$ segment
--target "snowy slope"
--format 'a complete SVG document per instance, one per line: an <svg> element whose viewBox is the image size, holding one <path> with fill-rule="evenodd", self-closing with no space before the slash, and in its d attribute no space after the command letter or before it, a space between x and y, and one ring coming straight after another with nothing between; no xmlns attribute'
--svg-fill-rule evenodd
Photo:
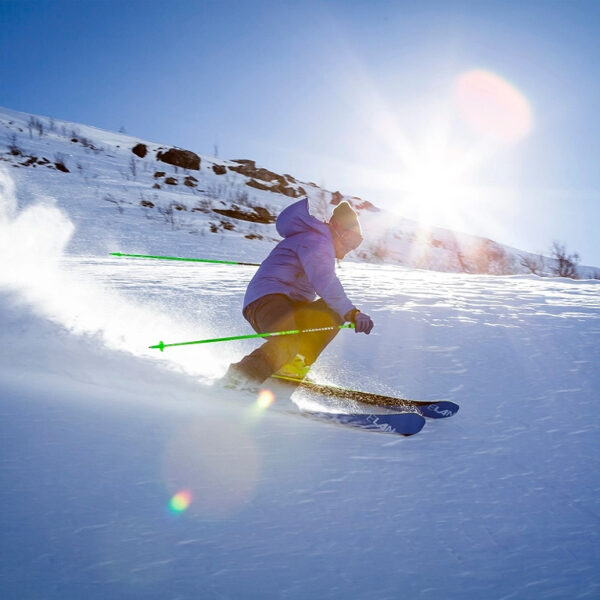
<svg viewBox="0 0 600 600"><path fill-rule="evenodd" d="M343 330L319 360L314 375L321 380L424 399L451 399L461 403L461 411L451 419L429 422L419 435L407 439L334 427L296 417L288 398L279 396L269 409L248 396L209 385L232 362L255 345L253 341L152 351L151 344L249 332L240 312L241 298L253 267L163 263L103 256L102 247L131 239L131 249L184 253L261 259L269 240L248 240L234 232L190 236L192 243L160 221L92 202L67 202L72 190L66 173L8 166L0 181L0 441L0 597L9 599L204 598L351 598L364 599L597 598L600 594L600 477L597 398L600 382L600 282L520 276L502 277L434 272L387 264L343 263L339 274L350 295L377 324L369 337ZM178 513L168 509L174 493L189 492L190 507ZM106 184L116 195L117 183L107 175Z"/></svg>
<svg viewBox="0 0 600 600"><path fill-rule="evenodd" d="M345 331L326 352L317 371L320 378L423 398L451 398L461 403L461 412L451 420L429 423L416 438L406 439L340 429L279 413L277 402L265 412L251 399L198 384L209 368L218 368L244 351L243 346L165 351L164 355L144 356L144 347L175 328L180 306L190 306L190 332L199 338L219 328L225 334L245 330L236 309L247 271L160 265L151 274L132 262L69 260L63 269L66 279L87 277L121 297L123 313L88 325L84 307L60 325L35 316L12 295L2 297L0 393L2 400L2 551L0 593L6 598L240 598L398 598L593 598L598 596L599 488L597 393L599 388L600 308L596 283L474 277L386 269L396 288L377 295L378 267L361 267L344 274L345 282L376 320L377 330L368 338ZM174 315L171 323L148 323L144 334L119 342L130 351L110 349L104 339L117 324L130 329L129 311L150 305ZM169 499L179 490L190 490L193 502L185 513L169 514ZM91 333L77 336L68 331L74 327Z"/></svg>
<svg viewBox="0 0 600 600"><path fill-rule="evenodd" d="M371 202L323 189L311 182L299 182L291 174L279 175L257 166L250 160L234 161L199 155L200 169L182 169L156 159L170 147L83 125L0 109L0 165L6 166L18 184L20 204L27 205L42 200L54 202L66 210L76 227L68 249L71 253L102 256L115 251L143 254L175 254L196 256L199 247L211 258L235 258L243 254L254 262L261 260L278 237L271 220L296 197L307 195L315 216L327 220L334 205L345 198L359 210L366 241L352 258L370 262L384 262L440 271L501 274L531 272L521 264L523 256L532 264L542 261L539 256L504 246L499 242L438 228L428 228L375 207ZM579 267L582 278L600 277L600 270L593 267ZM553 261L547 257L537 271L550 272ZM147 153L142 159L131 151L142 143Z"/></svg>

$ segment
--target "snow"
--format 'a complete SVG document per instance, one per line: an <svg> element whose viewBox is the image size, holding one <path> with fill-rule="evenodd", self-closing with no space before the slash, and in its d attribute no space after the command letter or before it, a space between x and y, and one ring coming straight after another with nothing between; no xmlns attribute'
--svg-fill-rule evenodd
<svg viewBox="0 0 600 600"><path fill-rule="evenodd" d="M361 432L304 419L279 390L273 406L211 383L255 344L255 340L152 351L151 344L250 333L239 311L244 289L254 271L252 267L136 260L107 256L116 249L259 261L272 243L222 235L191 235L128 209L123 213L91 201L68 202L85 188L62 172L5 168L0 178L0 450L0 597L25 599L186 598L535 599L600 597L600 466L597 398L600 384L600 282L517 276L501 277L434 272L387 264L343 263L338 273L350 296L376 323L370 337L343 330L320 358L314 373L318 380L421 399L450 399L462 405L456 417L428 422L422 432L411 438ZM168 509L172 496L183 489L191 493L190 507L177 514ZM122 185L107 169L102 189ZM130 160L125 152L115 165Z"/></svg>

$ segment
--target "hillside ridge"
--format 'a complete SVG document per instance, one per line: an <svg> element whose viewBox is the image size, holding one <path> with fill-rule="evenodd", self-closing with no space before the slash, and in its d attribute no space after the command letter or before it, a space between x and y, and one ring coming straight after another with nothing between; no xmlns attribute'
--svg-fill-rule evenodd
<svg viewBox="0 0 600 600"><path fill-rule="evenodd" d="M217 248L225 238L243 241L240 251L259 260L279 238L274 226L277 214L291 202L301 197L308 197L312 214L326 222L333 207L343 201L349 202L360 215L366 242L348 258L368 262L383 262L436 271L505 275L531 273L539 275L551 275L556 263L555 259L509 247L489 239L436 227L427 227L379 208L371 201L297 180L293 175L276 173L247 158L224 159L89 126L0 108L0 129L4 148L0 147L0 164L28 174L17 176L20 197L26 203L35 199L43 188L72 217L77 228L89 228L89 217L83 215L81 203L94 203L94 218L102 222L101 228L119 247L109 247L97 237L96 243L89 244L90 235L74 236L71 251L80 254L113 251L143 251L170 254L180 251L193 252L194 244L185 237L214 235ZM578 266L580 278L600 278L600 268Z"/></svg>

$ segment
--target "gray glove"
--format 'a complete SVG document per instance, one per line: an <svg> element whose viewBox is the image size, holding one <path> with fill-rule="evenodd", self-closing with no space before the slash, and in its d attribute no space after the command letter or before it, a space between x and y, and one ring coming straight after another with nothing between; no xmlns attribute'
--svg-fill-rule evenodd
<svg viewBox="0 0 600 600"><path fill-rule="evenodd" d="M357 309L353 309L347 313L345 317L346 320L355 324L355 333L364 333L368 335L371 331L374 326L372 319L367 315L361 312Z"/></svg>

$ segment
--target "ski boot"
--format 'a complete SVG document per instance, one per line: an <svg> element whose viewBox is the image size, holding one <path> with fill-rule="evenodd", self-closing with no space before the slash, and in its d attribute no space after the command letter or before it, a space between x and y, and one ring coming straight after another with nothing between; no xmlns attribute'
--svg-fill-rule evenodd
<svg viewBox="0 0 600 600"><path fill-rule="evenodd" d="M300 381L304 379L310 370L311 366L306 364L304 355L297 354L290 362L282 366L274 375L281 378L292 379Z"/></svg>
<svg viewBox="0 0 600 600"><path fill-rule="evenodd" d="M235 364L231 364L224 376L217 382L223 387L229 389L245 391L256 393L260 390L260 382L250 377L245 373Z"/></svg>

